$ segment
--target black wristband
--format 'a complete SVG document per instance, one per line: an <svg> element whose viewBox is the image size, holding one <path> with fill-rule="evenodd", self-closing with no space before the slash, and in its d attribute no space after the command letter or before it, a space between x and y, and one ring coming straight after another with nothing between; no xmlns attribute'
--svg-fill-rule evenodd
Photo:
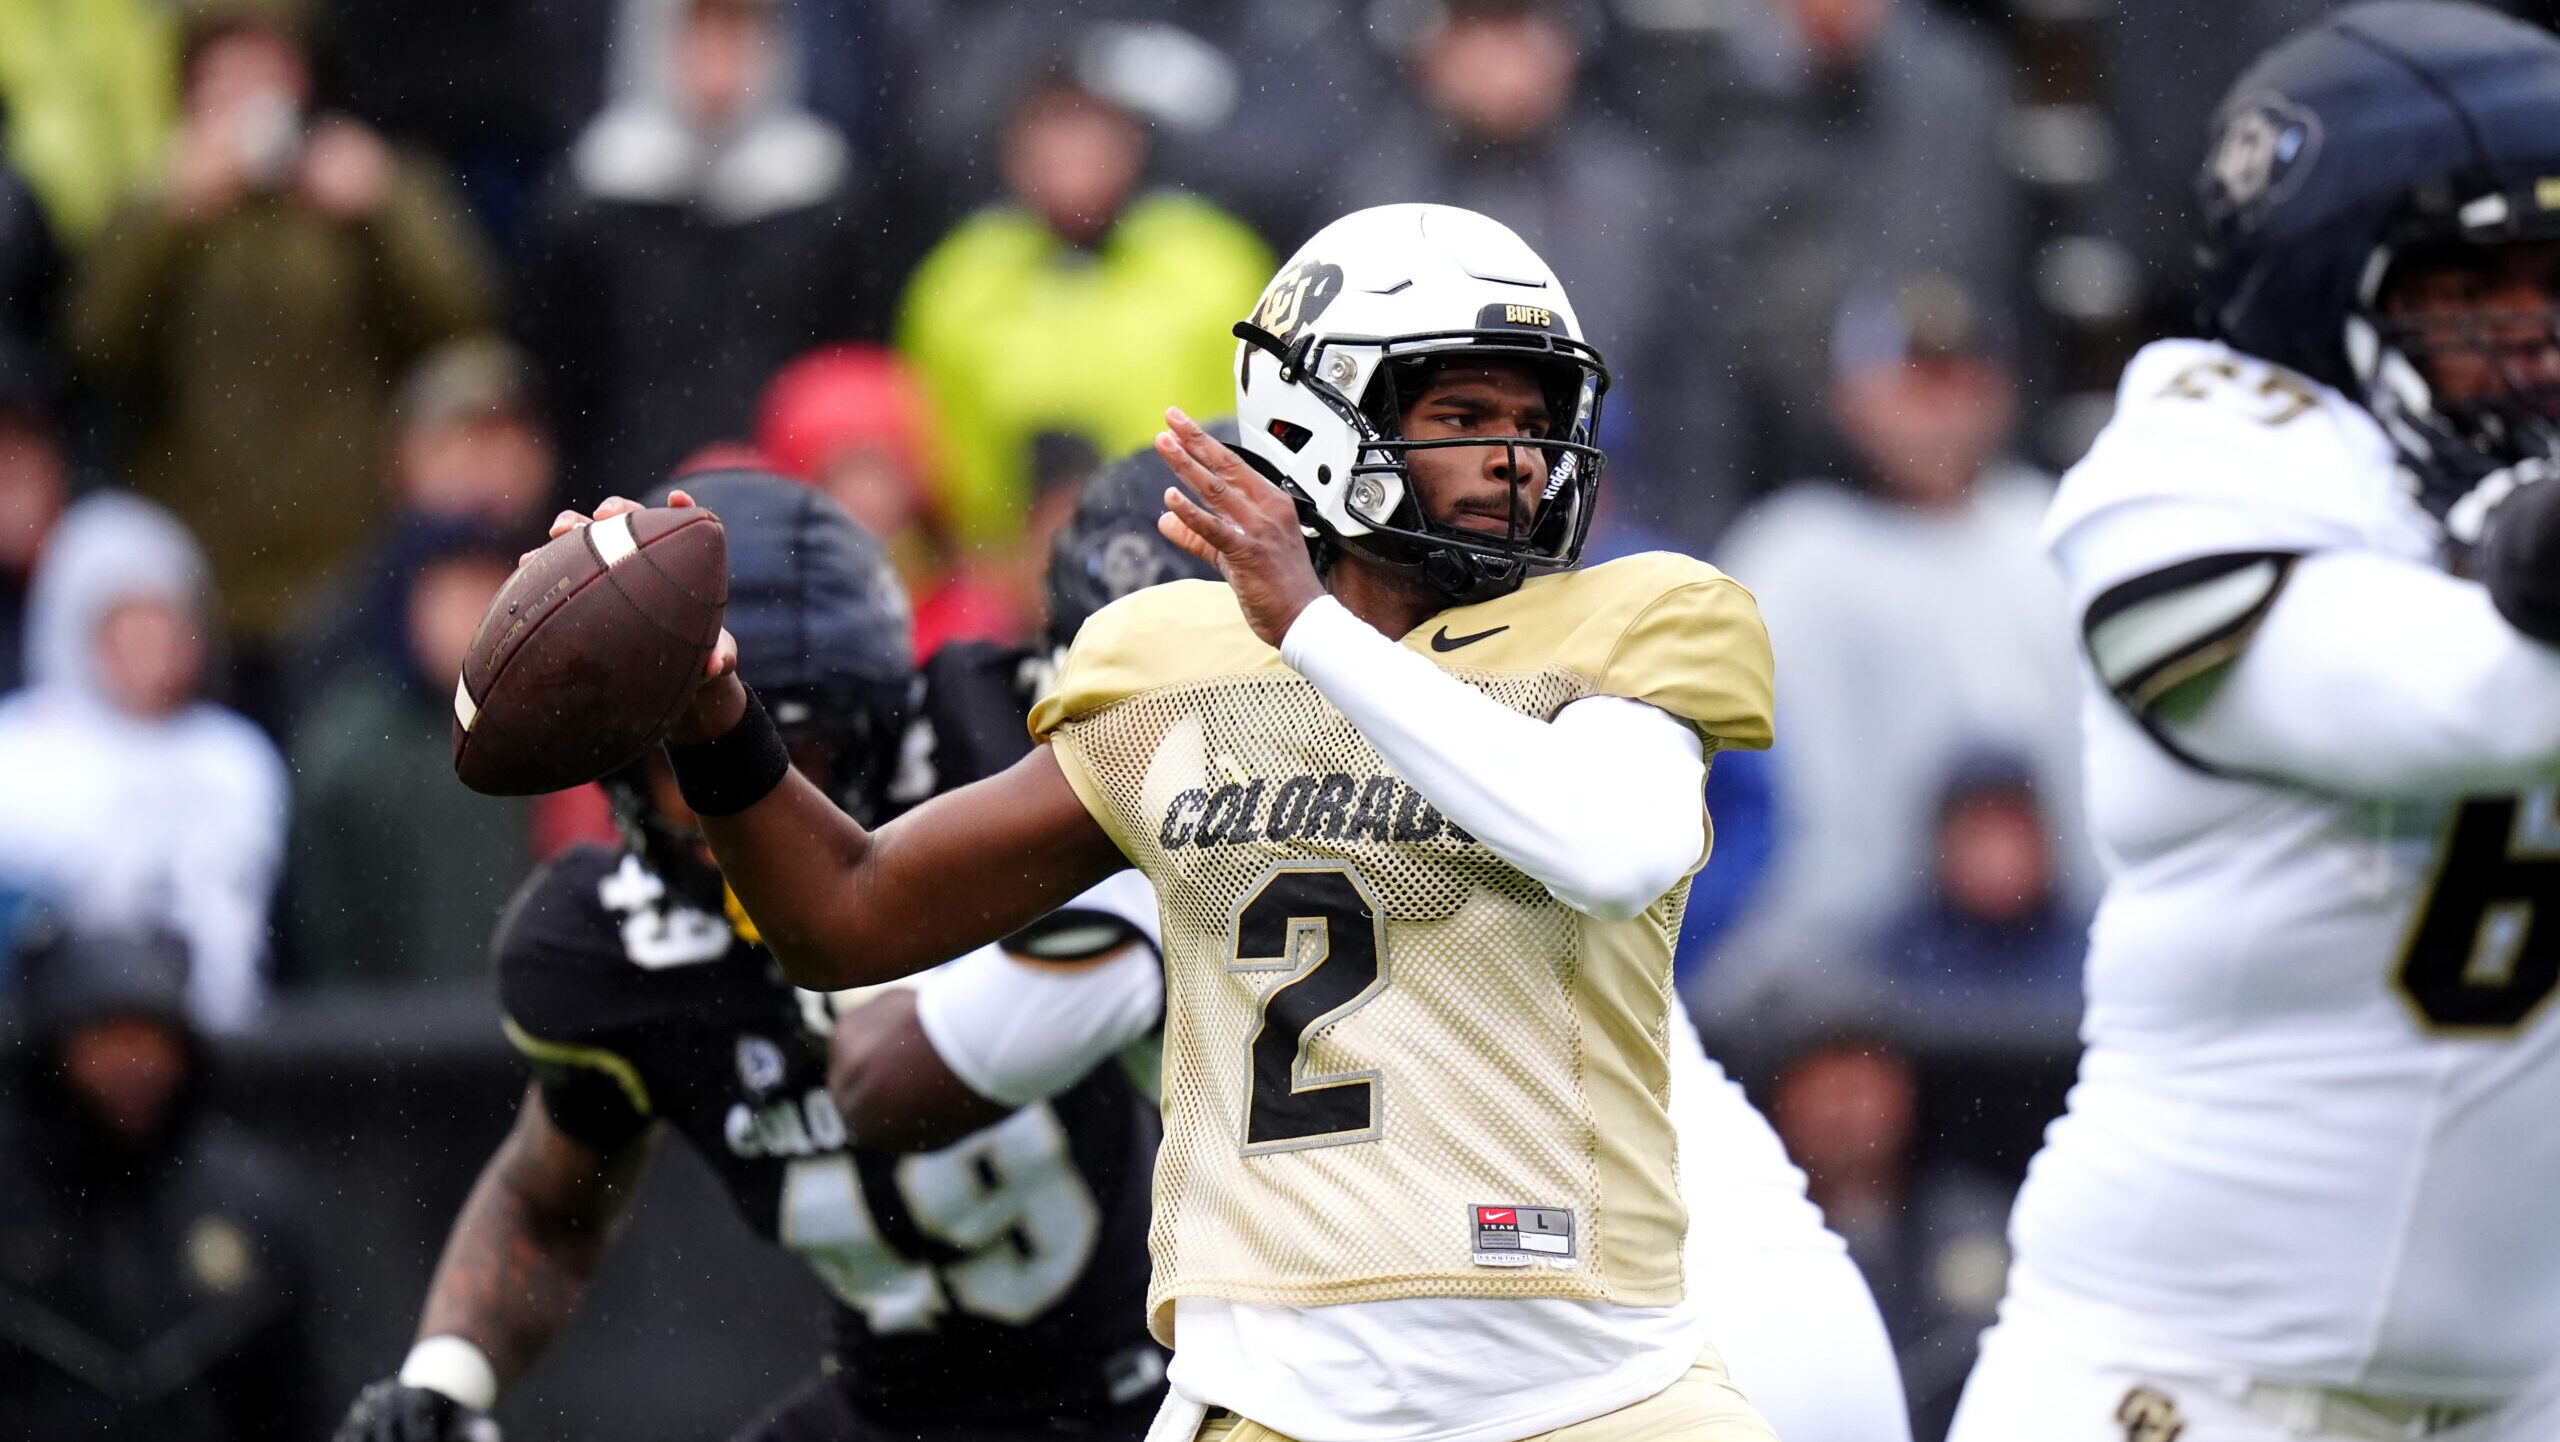
<svg viewBox="0 0 2560 1442"><path fill-rule="evenodd" d="M739 813L762 800L781 784L791 766L788 750L780 732L753 690L749 687L745 711L738 722L714 740L697 744L668 744L665 749L683 799L698 816L723 817Z"/></svg>

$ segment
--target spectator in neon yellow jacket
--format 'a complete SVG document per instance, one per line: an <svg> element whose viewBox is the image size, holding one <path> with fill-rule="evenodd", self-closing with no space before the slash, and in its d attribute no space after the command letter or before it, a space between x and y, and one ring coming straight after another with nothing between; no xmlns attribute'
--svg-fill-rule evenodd
<svg viewBox="0 0 2560 1442"><path fill-rule="evenodd" d="M1166 405L1214 415L1227 407L1234 342L1228 327L1247 315L1273 268L1271 254L1245 225L1204 201L1175 193L1136 193L1147 147L1147 133L1132 115L1073 83L1053 78L1034 89L1016 109L1004 135L1003 173L1012 197L961 222L922 262L905 293L897 341L925 379L948 451L942 498L958 538L971 549L1003 548L1019 542L1030 504L1033 439L1048 431L1077 435L1103 456L1142 446L1160 427Z"/></svg>
<svg viewBox="0 0 2560 1442"><path fill-rule="evenodd" d="M478 235L432 162L396 151L370 129L346 116L312 109L311 62L295 0L188 0L183 50L184 120L162 183L125 204L91 248L69 291L64 331L71 357L97 381L123 392L135 421L125 483L175 512L206 550L230 643L233 705L280 728L293 700L280 672L282 642L299 611L369 540L383 500L378 482L384 409L397 373L440 341L488 326L495 296Z"/></svg>
<svg viewBox="0 0 2560 1442"><path fill-rule="evenodd" d="M43 204L52 227L69 248L85 247L131 190L159 173L177 107L176 8L162 0L0 0L0 109L7 111L7 158L25 177Z"/></svg>

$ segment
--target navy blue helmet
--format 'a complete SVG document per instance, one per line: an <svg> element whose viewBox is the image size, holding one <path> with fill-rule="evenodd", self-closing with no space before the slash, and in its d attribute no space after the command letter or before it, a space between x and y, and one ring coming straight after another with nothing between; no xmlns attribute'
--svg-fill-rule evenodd
<svg viewBox="0 0 2560 1442"><path fill-rule="evenodd" d="M1162 537L1155 519L1164 512L1163 493L1175 480L1165 462L1151 448L1132 453L1100 469L1083 484L1072 519L1053 539L1046 578L1049 640L1054 647L1064 647L1093 613L1125 595L1164 582L1187 578L1220 579L1216 568ZM1236 423L1230 418L1208 423L1206 430L1231 446L1237 442Z"/></svg>
<svg viewBox="0 0 2560 1442"><path fill-rule="evenodd" d="M652 494L650 504L663 504L669 488L680 488L718 515L726 531L731 583L724 623L739 645L739 674L757 693L798 758L810 744L824 747L827 791L850 815L873 821L911 709L914 675L909 604L884 547L825 494L762 470L725 470L689 474Z"/></svg>
<svg viewBox="0 0 2560 1442"><path fill-rule="evenodd" d="M2560 38L2494 11L2453 0L2373 0L2347 7L2268 52L2240 77L2217 111L2197 192L2203 218L2201 318L2206 330L2245 351L2310 375L2361 399L2391 433L2429 508L2441 517L2491 471L2560 452L2560 394L2502 367L2504 392L2485 400L2439 400L2425 380L2431 346L2468 345L2486 358L2492 349L2480 334L2394 322L2379 304L2396 260L2476 254L2462 249L2560 237ZM2560 344L2556 315L2540 317L2546 342Z"/></svg>

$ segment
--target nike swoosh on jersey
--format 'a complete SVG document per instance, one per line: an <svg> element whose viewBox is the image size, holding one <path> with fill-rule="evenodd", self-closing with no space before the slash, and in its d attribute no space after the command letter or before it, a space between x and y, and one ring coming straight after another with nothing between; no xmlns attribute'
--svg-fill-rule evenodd
<svg viewBox="0 0 2560 1442"><path fill-rule="evenodd" d="M1430 645L1435 652L1449 652L1488 638L1510 629L1508 625L1499 626L1480 632L1452 638L1443 624L1430 639Z"/></svg>

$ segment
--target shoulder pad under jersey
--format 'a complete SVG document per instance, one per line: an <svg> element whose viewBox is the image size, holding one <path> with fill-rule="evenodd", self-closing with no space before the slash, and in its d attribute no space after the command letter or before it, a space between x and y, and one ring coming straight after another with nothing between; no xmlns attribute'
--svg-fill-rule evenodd
<svg viewBox="0 0 2560 1442"><path fill-rule="evenodd" d="M494 946L502 1007L518 1030L561 1043L611 1042L658 1019L686 999L650 982L653 978L718 962L740 944L730 923L679 898L634 854L581 845L564 852L532 876L504 912Z"/></svg>
<svg viewBox="0 0 2560 1442"><path fill-rule="evenodd" d="M2114 415L2084 458L2065 475L2044 525L2045 544L2057 550L2091 520L2140 502L2178 502L2213 508L2215 520L2178 528L2197 537L2189 555L2236 549L2303 550L2357 542L2390 523L2402 504L2391 443L2365 410L2330 388L2215 342L2177 340L2152 343L2136 356L2120 382ZM2173 564L2187 555L2161 554L2156 564ZM2164 535L2161 546L2173 551L2178 543Z"/></svg>
<svg viewBox="0 0 2560 1442"><path fill-rule="evenodd" d="M1507 596L1439 612L1402 641L1452 672L1483 675L1570 672L1591 692L1646 701L1693 723L1719 744L1757 749L1770 744L1771 669L1766 631L1749 591L1702 560L1656 551L1529 581ZM1277 651L1254 635L1224 583L1182 580L1135 593L1098 611L1080 632L1053 691L1034 709L1033 732L1045 740L1058 726L1150 691L1208 679L1287 670Z"/></svg>
<svg viewBox="0 0 2560 1442"><path fill-rule="evenodd" d="M1102 607L1080 627L1051 690L1033 709L1030 725L1033 736L1044 740L1061 724L1096 712L1133 696L1171 685L1262 670L1285 671L1277 650L1261 641L1246 622L1231 590L1224 582L1185 579L1141 589Z"/></svg>
<svg viewBox="0 0 2560 1442"><path fill-rule="evenodd" d="M965 639L941 645L923 666L924 694L918 722L932 729L931 763L936 795L1005 770L1033 747L1025 722L1033 701L1030 674L1038 658L1030 650Z"/></svg>
<svg viewBox="0 0 2560 1442"><path fill-rule="evenodd" d="M1704 560L1659 550L1531 580L1509 596L1440 613L1403 641L1408 648L1423 652L1452 671L1495 674L1560 670L1580 677L1591 693L1641 700L1689 721L1719 746L1758 749L1771 744L1773 669L1767 635L1755 598L1741 584Z"/></svg>

